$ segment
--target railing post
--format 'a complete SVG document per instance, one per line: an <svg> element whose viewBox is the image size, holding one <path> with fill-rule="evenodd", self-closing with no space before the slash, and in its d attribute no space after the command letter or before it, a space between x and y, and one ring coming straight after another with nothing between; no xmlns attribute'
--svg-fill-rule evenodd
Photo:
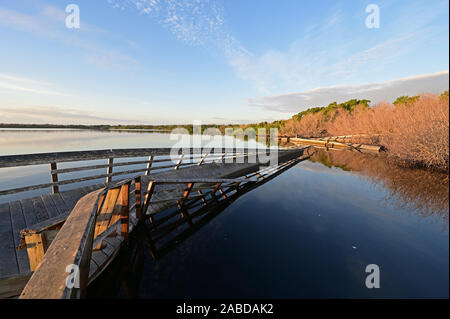
<svg viewBox="0 0 450 319"><path fill-rule="evenodd" d="M139 176L135 178L135 196L136 202L135 206L136 210L136 217L138 220L142 219L142 209L141 190L141 177Z"/></svg>
<svg viewBox="0 0 450 319"><path fill-rule="evenodd" d="M59 174L52 172L57 170L57 166L56 162L52 162L50 165L51 171L51 177L52 183L57 183L58 181L58 175ZM52 190L53 194L59 193L59 186L54 184L52 187Z"/></svg>
<svg viewBox="0 0 450 319"><path fill-rule="evenodd" d="M108 183L112 182L112 177L111 175L113 171L113 165L114 157L113 159L112 157L108 159L108 165L107 172L106 183Z"/></svg>
<svg viewBox="0 0 450 319"><path fill-rule="evenodd" d="M150 173L151 168L153 160L153 155L150 155L149 158L149 162L148 162L145 174L146 175L148 176Z"/></svg>
<svg viewBox="0 0 450 319"><path fill-rule="evenodd" d="M121 186L121 190L118 199L117 205L121 206L121 235L126 239L128 239L129 231L129 183L128 183Z"/></svg>
<svg viewBox="0 0 450 319"><path fill-rule="evenodd" d="M150 201L154 190L155 184L155 182L150 180L147 189L147 191L143 205L143 206L142 214L144 217L147 211L148 207Z"/></svg>
<svg viewBox="0 0 450 319"><path fill-rule="evenodd" d="M201 158L197 165L200 166L206 158L208 155L208 153L205 153Z"/></svg>
<svg viewBox="0 0 450 319"><path fill-rule="evenodd" d="M179 167L181 163L184 156L184 154L181 154L179 159L175 167L174 166L174 170L178 170Z"/></svg>
<svg viewBox="0 0 450 319"><path fill-rule="evenodd" d="M188 183L187 189L185 191L183 195L183 197L181 201L180 202L181 205L183 205L186 201L188 198L191 191L193 187L194 183Z"/></svg>

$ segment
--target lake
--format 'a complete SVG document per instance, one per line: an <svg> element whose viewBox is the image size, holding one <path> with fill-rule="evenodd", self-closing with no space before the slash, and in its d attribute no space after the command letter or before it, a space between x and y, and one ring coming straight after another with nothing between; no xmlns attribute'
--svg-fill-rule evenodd
<svg viewBox="0 0 450 319"><path fill-rule="evenodd" d="M449 298L448 174L401 168L389 163L381 156L344 151L326 151L318 150L310 160L301 162L269 182L241 196L224 208L214 212L213 218L199 229L179 242L160 258L153 259L146 234L137 234L129 253L116 260L111 267L89 290L90 297L149 298ZM34 131L4 130L0 132L0 155L52 151L142 147L168 147L173 144L168 135L160 133L135 133L53 130ZM40 172L25 171L17 180L10 169L0 171L0 189L28 180L48 182L48 166ZM376 264L380 270L380 288L368 289L365 284L368 264Z"/></svg>

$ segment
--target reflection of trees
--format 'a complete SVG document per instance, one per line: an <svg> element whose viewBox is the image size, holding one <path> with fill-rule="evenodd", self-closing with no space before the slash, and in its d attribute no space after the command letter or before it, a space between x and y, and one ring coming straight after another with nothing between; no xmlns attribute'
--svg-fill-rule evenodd
<svg viewBox="0 0 450 319"><path fill-rule="evenodd" d="M434 215L442 217L442 218L448 226L449 208L449 177L448 172L438 172L420 169L412 169L401 167L389 162L384 156L345 151L332 151L328 152L317 149L315 153L310 160L316 162L320 162L328 167L335 166L347 171L353 171L366 177L371 181L384 187L389 191L388 201L396 201L400 207L416 210L422 216L429 216Z"/></svg>

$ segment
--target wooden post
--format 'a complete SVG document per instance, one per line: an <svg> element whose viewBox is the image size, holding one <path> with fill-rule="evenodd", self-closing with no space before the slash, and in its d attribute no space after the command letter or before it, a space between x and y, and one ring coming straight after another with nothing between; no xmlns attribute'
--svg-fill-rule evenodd
<svg viewBox="0 0 450 319"><path fill-rule="evenodd" d="M155 182L150 180L147 188L147 192L145 196L144 204L143 205L143 209L142 213L143 217L145 217L148 207L150 201L154 190L155 184Z"/></svg>
<svg viewBox="0 0 450 319"><path fill-rule="evenodd" d="M106 183L110 183L112 181L112 177L111 175L113 171L113 165L112 167L114 159L115 158L109 158L108 161L107 175L108 175L106 179Z"/></svg>
<svg viewBox="0 0 450 319"><path fill-rule="evenodd" d="M212 194L214 197L217 191L220 187L222 183L220 181L219 184L218 182L212 192Z"/></svg>
<svg viewBox="0 0 450 319"><path fill-rule="evenodd" d="M203 192L202 194L201 190L198 190L198 194L201 195L201 199L204 205L207 205L207 202L204 196L203 197Z"/></svg>
<svg viewBox="0 0 450 319"><path fill-rule="evenodd" d="M200 166L201 165L208 155L208 153L205 153L201 158L198 164L196 165Z"/></svg>
<svg viewBox="0 0 450 319"><path fill-rule="evenodd" d="M181 163L184 156L184 154L181 154L179 159L175 167L174 166L174 170L178 170L179 167Z"/></svg>
<svg viewBox="0 0 450 319"><path fill-rule="evenodd" d="M153 159L153 155L150 155L149 157L149 161L147 165L147 169L145 173L146 176L147 174L147 177L150 173L151 168Z"/></svg>
<svg viewBox="0 0 450 319"><path fill-rule="evenodd" d="M136 201L135 205L136 211L136 217L138 220L142 219L143 215L142 212L141 187L141 177L139 176L135 178L135 197Z"/></svg>
<svg viewBox="0 0 450 319"><path fill-rule="evenodd" d="M51 171L51 177L52 183L57 183L58 181L58 177L57 173L53 173L53 171L57 170L57 166L56 162L52 162L50 165ZM54 185L53 184L52 189L53 194L59 193L59 187L58 185Z"/></svg>
<svg viewBox="0 0 450 319"><path fill-rule="evenodd" d="M128 239L129 231L129 184L125 184L121 186L121 191L117 201L117 205L121 206L121 235L126 239Z"/></svg>
<svg viewBox="0 0 450 319"><path fill-rule="evenodd" d="M194 183L188 183L187 189L185 191L183 195L183 197L181 201L180 200L180 205L183 205L188 198L191 191L193 187Z"/></svg>

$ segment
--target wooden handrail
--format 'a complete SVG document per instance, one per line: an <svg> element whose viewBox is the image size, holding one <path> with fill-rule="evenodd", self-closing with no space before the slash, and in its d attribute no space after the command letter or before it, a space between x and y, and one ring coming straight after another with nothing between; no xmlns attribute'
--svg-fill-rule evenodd
<svg viewBox="0 0 450 319"><path fill-rule="evenodd" d="M37 268L22 292L20 298L37 298L41 299L54 298L61 299L80 298L85 297L88 280L92 250L101 247L101 241L119 229L120 235L127 239L130 225L129 206L129 197L131 180L127 179L108 188L91 192L79 200L41 259ZM68 273L68 269L74 270L73 277Z"/></svg>
<svg viewBox="0 0 450 319"><path fill-rule="evenodd" d="M158 156L170 157L170 149L166 148L157 148L151 149L147 148L145 149L128 149L106 150L75 152L66 152L0 156L0 168L46 164L50 164L50 170L51 182L8 189L0 190L0 196L41 189L46 188L52 188L53 193L58 193L60 190L60 186L82 182L101 179L106 179L106 184L111 183L114 176L127 175L145 173L145 175L149 175L151 171L174 168L177 169L182 166L201 165L206 162L206 157L210 156L208 162L218 161L222 161L226 158L233 159L240 157L247 157L251 155L266 153L268 149L224 149L226 148L212 149L216 152L211 153L212 148L196 149L183 149L178 152L180 153L178 162L174 163L171 158L154 158ZM69 179L61 179L59 175L69 173L100 169L107 168L105 173ZM58 163L87 161L101 159L109 161L104 164L87 165L68 168L58 168ZM126 170L113 172L114 168L134 165L147 164L146 166L138 169ZM148 160L139 160L123 162L118 162L114 160L118 158L143 157L141 156L148 156ZM171 163L167 165L152 165L155 163L163 163ZM283 150L278 150L278 152L283 152ZM198 158L198 162L193 161Z"/></svg>
<svg viewBox="0 0 450 319"><path fill-rule="evenodd" d="M12 155L0 156L0 168L7 167L13 167L35 165L46 164L54 162L58 163L80 161L103 159L112 157L117 158L138 157L170 155L172 150L171 148L138 148L136 149L119 149L101 150L79 151L60 152L48 153L39 153L16 155ZM201 153L206 150L211 151L211 148L205 148L201 149L191 148L179 149L178 155L185 154ZM219 153L243 152L243 148L212 148L214 150ZM259 149L245 149L244 153L251 152L265 152L264 148Z"/></svg>
<svg viewBox="0 0 450 319"><path fill-rule="evenodd" d="M103 190L98 190L83 197L76 205L53 241L39 266L33 274L22 292L19 298L60 299L66 299L83 297L87 286L92 247L93 237L95 226L97 208L99 196L103 193ZM72 265L75 265L79 270L79 286L70 287L67 283L69 273L65 270Z"/></svg>

